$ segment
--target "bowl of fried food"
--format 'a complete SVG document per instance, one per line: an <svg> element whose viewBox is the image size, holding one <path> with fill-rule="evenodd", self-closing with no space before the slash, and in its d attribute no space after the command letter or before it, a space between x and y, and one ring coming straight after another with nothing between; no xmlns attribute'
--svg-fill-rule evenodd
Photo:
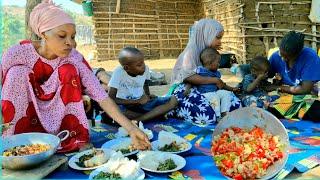
<svg viewBox="0 0 320 180"><path fill-rule="evenodd" d="M217 125L213 132L211 152L212 153L215 164L222 174L229 178L236 179L269 179L275 176L285 165L288 158L289 140L287 132L280 120L267 111L259 108L251 107L245 107L231 112L224 117Z"/></svg>
<svg viewBox="0 0 320 180"><path fill-rule="evenodd" d="M60 141L65 139L66 137L60 139L58 136L46 133L24 133L2 138L2 144L0 160L1 160L3 168L15 170L20 169L26 169L34 167L45 161L51 157L56 151L60 144ZM66 131L67 136L70 134Z"/></svg>

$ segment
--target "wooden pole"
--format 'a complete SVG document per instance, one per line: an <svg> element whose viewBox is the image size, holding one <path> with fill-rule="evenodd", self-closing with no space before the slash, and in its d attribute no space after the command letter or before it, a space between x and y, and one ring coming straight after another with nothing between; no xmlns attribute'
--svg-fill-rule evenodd
<svg viewBox="0 0 320 180"><path fill-rule="evenodd" d="M175 19L175 21L176 27L175 25L175 30L177 34L177 36L180 41L180 48L183 48L183 44L181 38L181 37L178 30L178 24L177 26L178 22L176 17ZM175 8L177 11L177 3L175 3Z"/></svg>
<svg viewBox="0 0 320 180"><path fill-rule="evenodd" d="M112 24L111 19L112 21L111 14L107 14L109 15L109 25L108 29L109 27L108 32L108 46L107 44L108 50L108 59L111 59L111 54L110 50L111 46L110 39L111 41L111 28ZM111 1L109 1L109 12L111 12Z"/></svg>
<svg viewBox="0 0 320 180"><path fill-rule="evenodd" d="M275 28L275 16L273 11L273 7L271 3L270 5L269 5L272 16L272 22L273 20L272 27L274 30ZM277 39L276 35L273 39L273 44L274 42L275 47L278 47ZM274 33L275 35L275 32Z"/></svg>
<svg viewBox="0 0 320 180"><path fill-rule="evenodd" d="M161 41L162 37L161 30L161 21L159 19L159 11L158 13L159 6L158 2L155 2L155 13L158 18L156 19L157 25L157 33L158 41L160 49L159 50L159 54L160 58L163 58L164 57L164 53L162 48L164 47L163 45L163 41ZM149 36L150 38L150 33Z"/></svg>
<svg viewBox="0 0 320 180"><path fill-rule="evenodd" d="M116 8L116 12L117 14L120 13L121 1L122 0L117 0Z"/></svg>
<svg viewBox="0 0 320 180"><path fill-rule="evenodd" d="M312 34L314 35L312 39L313 40L312 44L312 48L316 51L317 51L317 45L316 41L317 41L316 29L316 25L314 23L312 26Z"/></svg>
<svg viewBox="0 0 320 180"><path fill-rule="evenodd" d="M243 39L242 37L243 42L242 57L241 61L243 61L240 63L246 63L246 54L247 56L246 51L246 39L245 37L246 29L242 27L242 31ZM242 5L240 9L240 13L242 16L244 12L243 7Z"/></svg>

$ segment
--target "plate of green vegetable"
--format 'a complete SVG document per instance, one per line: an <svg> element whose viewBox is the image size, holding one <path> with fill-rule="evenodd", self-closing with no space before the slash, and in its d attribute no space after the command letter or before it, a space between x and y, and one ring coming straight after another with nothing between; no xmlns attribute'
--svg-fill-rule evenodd
<svg viewBox="0 0 320 180"><path fill-rule="evenodd" d="M175 141L170 144L167 144L162 147L159 146L159 140L158 140L151 142L152 148L153 150L157 151L168 152L176 154L182 153L188 151L192 148L192 144L190 142L186 141L182 143L179 144L175 142Z"/></svg>
<svg viewBox="0 0 320 180"><path fill-rule="evenodd" d="M73 156L69 159L68 164L71 168L78 170L92 170L100 167L107 163L111 156L112 157L115 153L115 151L110 149L91 149L84 151L80 152Z"/></svg>
<svg viewBox="0 0 320 180"><path fill-rule="evenodd" d="M146 152L139 153L138 157L139 159L140 165L142 169L148 171L156 173L168 173L177 171L183 168L186 164L186 160L182 157L176 154L168 153L169 152L151 151L144 151Z"/></svg>
<svg viewBox="0 0 320 180"><path fill-rule="evenodd" d="M103 144L101 148L108 148L118 152L118 151L120 152L125 156L127 156L135 154L139 151L134 149L133 148L131 144L131 138L118 138L116 139L110 140Z"/></svg>

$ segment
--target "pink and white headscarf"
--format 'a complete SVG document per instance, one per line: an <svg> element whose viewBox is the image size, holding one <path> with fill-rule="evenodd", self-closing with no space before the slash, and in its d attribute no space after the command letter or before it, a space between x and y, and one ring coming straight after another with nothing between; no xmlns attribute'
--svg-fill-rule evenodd
<svg viewBox="0 0 320 180"><path fill-rule="evenodd" d="M186 47L182 53L179 56L174 67L172 76L171 83L182 83L185 78L189 77L194 74L195 74L194 70L196 67L201 65L200 58L200 53L206 48L210 46L218 34L224 30L222 24L216 20L210 19L201 19L195 25L193 34Z"/></svg>
<svg viewBox="0 0 320 180"><path fill-rule="evenodd" d="M42 3L41 3L34 7L34 8L30 14L29 26L31 27L34 33L41 37L41 33L45 32L52 29L65 24L75 24L73 19L63 10L52 2L52 0L43 0Z"/></svg>

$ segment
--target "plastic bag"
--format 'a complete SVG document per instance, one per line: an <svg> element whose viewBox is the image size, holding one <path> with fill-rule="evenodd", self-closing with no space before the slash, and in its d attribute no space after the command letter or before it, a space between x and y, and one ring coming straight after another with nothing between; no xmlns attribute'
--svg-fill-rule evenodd
<svg viewBox="0 0 320 180"><path fill-rule="evenodd" d="M310 12L309 19L312 21L310 22L316 23L320 23L320 1L318 0L312 0L312 4Z"/></svg>

